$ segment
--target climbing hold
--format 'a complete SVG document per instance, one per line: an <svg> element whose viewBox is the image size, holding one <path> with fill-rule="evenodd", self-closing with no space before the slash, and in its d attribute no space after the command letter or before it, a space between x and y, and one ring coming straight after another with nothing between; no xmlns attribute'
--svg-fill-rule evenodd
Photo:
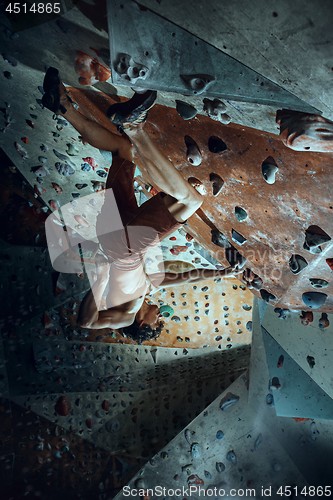
<svg viewBox="0 0 333 500"><path fill-rule="evenodd" d="M301 315L300 316L301 322L304 326L308 326L309 324L313 322L313 315L312 311L302 311Z"/></svg>
<svg viewBox="0 0 333 500"><path fill-rule="evenodd" d="M192 437L195 433L195 432L188 429L186 429L184 433L185 438L189 445L190 444L191 446Z"/></svg>
<svg viewBox="0 0 333 500"><path fill-rule="evenodd" d="M13 74L12 73L8 71L4 71L3 74L4 75L6 79L11 79L13 78Z"/></svg>
<svg viewBox="0 0 333 500"><path fill-rule="evenodd" d="M107 176L107 172L103 170L97 170L96 173L98 175L102 178L106 178Z"/></svg>
<svg viewBox="0 0 333 500"><path fill-rule="evenodd" d="M211 473L209 471L205 470L204 471L204 476L209 479L213 478L212 477Z"/></svg>
<svg viewBox="0 0 333 500"><path fill-rule="evenodd" d="M239 244L239 245L243 245L247 240L246 238L236 231L237 230L232 229L232 240Z"/></svg>
<svg viewBox="0 0 333 500"><path fill-rule="evenodd" d="M314 225L308 227L308 228L305 232L305 237L304 248L308 250L312 249L317 248L321 245L331 240L330 236L323 230L318 226Z"/></svg>
<svg viewBox="0 0 333 500"><path fill-rule="evenodd" d="M31 167L31 171L38 177L44 177L48 175L49 173L49 172L45 166L37 166L35 167Z"/></svg>
<svg viewBox="0 0 333 500"><path fill-rule="evenodd" d="M59 152L55 149L53 149L53 152L57 158L63 162L74 165L72 161L65 155Z"/></svg>
<svg viewBox="0 0 333 500"><path fill-rule="evenodd" d="M80 190L88 186L87 184L81 184L77 183L76 185L75 183L75 187Z"/></svg>
<svg viewBox="0 0 333 500"><path fill-rule="evenodd" d="M83 216L79 215L74 215L74 219L81 225L87 227L91 226L90 225L89 223Z"/></svg>
<svg viewBox="0 0 333 500"><path fill-rule="evenodd" d="M276 296L272 294L264 289L261 289L260 292L260 294L263 300L267 302L273 301L276 300Z"/></svg>
<svg viewBox="0 0 333 500"><path fill-rule="evenodd" d="M198 192L203 196L207 194L207 192L206 188L202 182L198 179L194 177L189 177L188 180L189 184Z"/></svg>
<svg viewBox="0 0 333 500"><path fill-rule="evenodd" d="M226 458L227 460L232 463L235 464L237 463L237 457L234 451L233 450L229 450L226 456Z"/></svg>
<svg viewBox="0 0 333 500"><path fill-rule="evenodd" d="M198 95L206 91L208 87L212 85L216 79L214 76L206 74L195 74L191 75L180 75L180 76L184 82L188 89L192 90L193 94Z"/></svg>
<svg viewBox="0 0 333 500"><path fill-rule="evenodd" d="M57 414L62 416L66 416L70 413L71 407L70 403L66 396L62 396L60 397L59 397L55 405L55 410Z"/></svg>
<svg viewBox="0 0 333 500"><path fill-rule="evenodd" d="M214 120L219 121L224 124L230 123L231 119L229 115L225 113L227 109L225 104L220 100L216 98L213 100L207 98L203 99L203 110L210 118Z"/></svg>
<svg viewBox="0 0 333 500"><path fill-rule="evenodd" d="M199 148L196 142L190 136L186 135L184 138L185 143L187 148L186 155L187 161L188 161L194 166L198 166L201 164L202 160L202 156Z"/></svg>
<svg viewBox="0 0 333 500"><path fill-rule="evenodd" d="M321 307L326 302L327 296L327 295L321 292L307 292L302 294L302 299L304 303L304 304L312 309L317 309Z"/></svg>
<svg viewBox="0 0 333 500"><path fill-rule="evenodd" d="M278 377L273 377L271 382L270 387L272 389L280 389L281 387L281 385Z"/></svg>
<svg viewBox="0 0 333 500"><path fill-rule="evenodd" d="M67 154L71 156L75 156L79 154L79 148L75 145L71 143L68 143L67 146Z"/></svg>
<svg viewBox="0 0 333 500"><path fill-rule="evenodd" d="M250 332L252 332L253 326L252 321L248 321L246 324L246 329Z"/></svg>
<svg viewBox="0 0 333 500"><path fill-rule="evenodd" d="M114 67L115 71L119 74L119 76L125 80L129 81L134 85L138 79L146 79L150 73L150 71L148 67L144 65L134 61L134 60L129 54L123 53L119 53L117 60L115 62Z"/></svg>
<svg viewBox="0 0 333 500"><path fill-rule="evenodd" d="M93 188L94 192L96 192L100 191L104 189L105 185L104 183L100 181L94 181L96 180L92 181L91 181Z"/></svg>
<svg viewBox="0 0 333 500"><path fill-rule="evenodd" d="M195 117L197 113L197 109L192 105L180 100L176 100L176 109L179 115L185 120L189 120Z"/></svg>
<svg viewBox="0 0 333 500"><path fill-rule="evenodd" d="M14 143L16 150L23 159L28 159L29 157L27 150L17 142Z"/></svg>
<svg viewBox="0 0 333 500"><path fill-rule="evenodd" d="M320 329L324 329L328 327L329 327L330 323L328 317L329 316L325 313L322 313L322 314L319 320L319 327Z"/></svg>
<svg viewBox="0 0 333 500"><path fill-rule="evenodd" d="M274 312L278 314L278 318L281 319L286 319L288 315L289 311L288 309L276 308L275 307Z"/></svg>
<svg viewBox="0 0 333 500"><path fill-rule="evenodd" d="M311 284L312 287L317 288L326 288L329 284L329 282L325 280L321 279L310 278L309 280Z"/></svg>
<svg viewBox="0 0 333 500"><path fill-rule="evenodd" d="M86 172L91 170L91 166L87 163L86 162L82 164L81 165L81 169L82 171L86 171Z"/></svg>
<svg viewBox="0 0 333 500"><path fill-rule="evenodd" d="M315 364L315 358L312 356L308 355L307 358L306 358L309 365L311 369L314 368Z"/></svg>
<svg viewBox="0 0 333 500"><path fill-rule="evenodd" d="M57 194L61 194L63 190L62 191L62 187L58 184L54 182L51 183L52 186L55 190Z"/></svg>
<svg viewBox="0 0 333 500"><path fill-rule="evenodd" d="M224 472L226 467L225 466L222 462L216 462L216 468L217 472Z"/></svg>
<svg viewBox="0 0 333 500"><path fill-rule="evenodd" d="M201 458L201 449L199 443L192 443L191 448L191 455L193 459L196 459Z"/></svg>
<svg viewBox="0 0 333 500"><path fill-rule="evenodd" d="M255 441L253 451L257 450L261 444L263 440L262 434L260 433L257 437Z"/></svg>
<svg viewBox="0 0 333 500"><path fill-rule="evenodd" d="M235 216L239 222L242 222L247 219L248 215L245 209L241 208L243 207L236 206L235 209Z"/></svg>
<svg viewBox="0 0 333 500"><path fill-rule="evenodd" d="M277 366L277 368L282 368L284 361L284 356L282 355L280 355L278 359Z"/></svg>
<svg viewBox="0 0 333 500"><path fill-rule="evenodd" d="M49 200L49 202L48 202L52 210L58 210L59 206L59 203L55 200Z"/></svg>
<svg viewBox="0 0 333 500"><path fill-rule="evenodd" d="M187 482L189 486L194 485L203 485L204 483L203 479L202 479L196 474L191 474L188 478Z"/></svg>
<svg viewBox="0 0 333 500"><path fill-rule="evenodd" d="M267 157L262 164L262 174L263 176L265 181L269 184L274 184L276 179L275 178L277 171L279 170L275 161L272 157Z"/></svg>
<svg viewBox="0 0 333 500"><path fill-rule="evenodd" d="M220 408L223 412L224 411L228 409L232 406L239 402L239 396L233 394L229 392L226 395L220 402Z"/></svg>
<svg viewBox="0 0 333 500"><path fill-rule="evenodd" d="M273 394L269 393L266 396L265 400L267 405L269 406L273 406L274 404L274 398Z"/></svg>
<svg viewBox="0 0 333 500"><path fill-rule="evenodd" d="M252 308L252 306L248 304L243 304L242 307L245 311L250 311Z"/></svg>
<svg viewBox="0 0 333 500"><path fill-rule="evenodd" d="M75 173L75 169L70 165L66 163L56 162L55 165L56 169L60 175L67 176L73 175Z"/></svg>
<svg viewBox="0 0 333 500"><path fill-rule="evenodd" d="M216 244L216 245L226 249L231 247L231 245L227 238L219 231L216 229L212 229L211 231L212 237L211 239L214 244Z"/></svg>
<svg viewBox="0 0 333 500"><path fill-rule="evenodd" d="M216 136L210 136L208 141L208 145L209 151L216 154L219 153L223 152L227 150L227 146L224 142L223 140Z"/></svg>
<svg viewBox="0 0 333 500"><path fill-rule="evenodd" d="M295 255L292 255L289 261L289 267L293 274L297 274L301 272L308 264L305 258L297 254L293 254Z"/></svg>
<svg viewBox="0 0 333 500"><path fill-rule="evenodd" d="M174 310L171 306L167 305L162 305L159 310L163 317L167 318L168 317L172 316L174 314Z"/></svg>
<svg viewBox="0 0 333 500"><path fill-rule="evenodd" d="M224 435L223 431L222 430L218 430L216 433L216 439L223 439Z"/></svg>
<svg viewBox="0 0 333 500"><path fill-rule="evenodd" d="M224 184L224 182L223 180L218 174L214 173L210 173L209 179L213 184L213 195L216 196L219 194Z"/></svg>
<svg viewBox="0 0 333 500"><path fill-rule="evenodd" d="M182 320L177 316L172 316L171 320L177 323L178 323Z"/></svg>

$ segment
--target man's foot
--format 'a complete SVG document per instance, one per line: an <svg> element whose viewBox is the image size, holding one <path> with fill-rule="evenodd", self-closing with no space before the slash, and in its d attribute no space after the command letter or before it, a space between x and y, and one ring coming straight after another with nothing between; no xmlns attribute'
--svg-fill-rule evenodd
<svg viewBox="0 0 333 500"><path fill-rule="evenodd" d="M45 75L43 83L44 94L42 98L42 103L44 107L55 113L60 113L65 114L67 110L64 104L68 103L68 104L72 103L68 95L66 94L65 87L62 83L60 78L59 71L53 67L49 67Z"/></svg>
<svg viewBox="0 0 333 500"><path fill-rule="evenodd" d="M149 109L151 109L155 103L157 95L157 91L147 91L144 93L135 93L133 97L130 100L123 103L118 103L113 105L108 109L107 114L112 123L124 130L129 127L137 126L143 123L146 119Z"/></svg>

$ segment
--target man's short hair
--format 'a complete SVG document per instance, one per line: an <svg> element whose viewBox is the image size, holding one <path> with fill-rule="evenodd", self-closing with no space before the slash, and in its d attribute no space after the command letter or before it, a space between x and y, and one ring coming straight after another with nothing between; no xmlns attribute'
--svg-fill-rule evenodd
<svg viewBox="0 0 333 500"><path fill-rule="evenodd" d="M140 344L144 341L148 341L157 338L160 334L163 328L163 322L157 328L153 328L149 325L145 325L140 326L138 322L135 319L134 322L131 326L123 327L122 330L124 336L128 337L134 340Z"/></svg>

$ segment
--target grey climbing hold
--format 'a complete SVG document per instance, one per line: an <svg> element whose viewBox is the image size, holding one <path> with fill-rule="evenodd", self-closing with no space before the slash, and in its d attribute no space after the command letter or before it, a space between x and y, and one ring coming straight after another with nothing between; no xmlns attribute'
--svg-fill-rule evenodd
<svg viewBox="0 0 333 500"><path fill-rule="evenodd" d="M199 95L206 91L208 87L214 83L216 79L214 76L206 74L195 74L191 75L180 75L187 88L191 90L194 94Z"/></svg>
<svg viewBox="0 0 333 500"><path fill-rule="evenodd" d="M235 215L236 219L240 222L242 222L247 219L248 215L245 209L241 208L243 207L236 206L235 209Z"/></svg>
<svg viewBox="0 0 333 500"><path fill-rule="evenodd" d="M176 316L172 316L171 320L177 323L179 323L181 321L180 317Z"/></svg>
<svg viewBox="0 0 333 500"><path fill-rule="evenodd" d="M202 156L199 148L196 142L190 136L186 135L184 138L185 143L187 148L186 155L187 161L188 161L194 166L198 166L201 164L202 160Z"/></svg>
<svg viewBox="0 0 333 500"><path fill-rule="evenodd" d="M274 404L274 398L273 394L269 393L266 396L265 400L267 405L269 406L273 406Z"/></svg>
<svg viewBox="0 0 333 500"><path fill-rule="evenodd" d="M329 284L329 282L325 280L321 279L311 278L309 278L309 280L311 284L311 286L318 289L322 288L326 288Z"/></svg>
<svg viewBox="0 0 333 500"><path fill-rule="evenodd" d="M226 236L216 229L212 229L211 231L212 237L212 242L218 246L219 246L226 249L231 247L231 245Z"/></svg>
<svg viewBox="0 0 333 500"><path fill-rule="evenodd" d="M323 230L318 226L313 225L308 227L308 228L305 232L305 237L304 248L309 249L317 248L321 245L326 243L331 240L330 236Z"/></svg>
<svg viewBox="0 0 333 500"><path fill-rule="evenodd" d="M227 146L223 140L216 136L210 136L208 141L208 145L209 151L216 154L221 153L227 150L228 149Z"/></svg>
<svg viewBox="0 0 333 500"><path fill-rule="evenodd" d="M274 312L279 315L278 316L279 319L286 319L289 313L289 311L288 309L276 308L275 307Z"/></svg>
<svg viewBox="0 0 333 500"><path fill-rule="evenodd" d="M276 296L273 294L264 289L261 289L260 292L260 294L263 300L267 302L274 301L276 300Z"/></svg>
<svg viewBox="0 0 333 500"><path fill-rule="evenodd" d="M224 472L226 467L225 467L224 463L220 462L216 462L216 468L217 472L222 473L220 472Z"/></svg>
<svg viewBox="0 0 333 500"><path fill-rule="evenodd" d="M67 154L71 156L75 156L79 154L79 148L75 145L71 143L68 143L67 146Z"/></svg>
<svg viewBox="0 0 333 500"><path fill-rule="evenodd" d="M236 230L232 229L232 240L239 244L240 245L242 245L248 240L238 232Z"/></svg>
<svg viewBox="0 0 333 500"><path fill-rule="evenodd" d="M321 307L326 302L327 296L327 295L321 292L307 292L302 294L302 299L304 303L304 304L312 309L317 309Z"/></svg>
<svg viewBox="0 0 333 500"><path fill-rule="evenodd" d="M198 192L203 196L207 194L207 192L206 188L202 182L198 179L195 177L189 177L188 180L189 184Z"/></svg>
<svg viewBox="0 0 333 500"><path fill-rule="evenodd" d="M226 459L233 464L236 464L237 462L237 457L234 451L232 450L228 451L228 452L226 456Z"/></svg>
<svg viewBox="0 0 333 500"><path fill-rule="evenodd" d="M82 184L79 183L75 184L75 187L80 190L88 186L89 185L84 183Z"/></svg>
<svg viewBox="0 0 333 500"><path fill-rule="evenodd" d="M224 184L224 181L218 174L214 173L210 173L209 179L213 184L213 195L216 196L219 194Z"/></svg>
<svg viewBox="0 0 333 500"><path fill-rule="evenodd" d="M185 438L189 445L191 445L192 440L192 436L196 433L195 432L188 429L187 428L184 432L184 434Z"/></svg>
<svg viewBox="0 0 333 500"><path fill-rule="evenodd" d="M106 178L107 176L107 172L103 170L97 170L96 173L98 175L102 178Z"/></svg>
<svg viewBox="0 0 333 500"><path fill-rule="evenodd" d="M58 162L55 164L56 169L60 175L67 176L73 175L75 173L75 169L70 165L66 163Z"/></svg>
<svg viewBox="0 0 333 500"><path fill-rule="evenodd" d="M219 406L222 411L226 411L227 410L231 407L238 403L239 399L239 396L229 392L230 393L227 393L225 397L220 401L220 405Z"/></svg>
<svg viewBox="0 0 333 500"><path fill-rule="evenodd" d="M289 267L293 274L297 274L301 272L308 264L308 263L305 258L297 254L293 254L295 255L292 255L289 261Z"/></svg>
<svg viewBox="0 0 333 500"><path fill-rule="evenodd" d="M267 157L262 164L262 174L266 183L270 184L274 184L276 179L275 179L277 171L279 170L275 161L272 157Z"/></svg>
<svg viewBox="0 0 333 500"><path fill-rule="evenodd" d="M253 326L252 321L248 321L246 324L246 329L250 332L252 332Z"/></svg>
<svg viewBox="0 0 333 500"><path fill-rule="evenodd" d="M224 435L223 431L222 430L218 430L216 433L216 439L223 439Z"/></svg>
<svg viewBox="0 0 333 500"><path fill-rule="evenodd" d="M179 115L185 120L189 120L195 117L198 111L197 110L194 106L186 102L180 100L176 100L176 109Z"/></svg>
<svg viewBox="0 0 333 500"><path fill-rule="evenodd" d="M200 443L193 443L191 446L191 455L193 459L196 459L201 458L201 448L199 444Z"/></svg>
<svg viewBox="0 0 333 500"><path fill-rule="evenodd" d="M230 123L231 119L229 115L226 112L227 109L225 104L220 100L216 98L213 100L206 98L203 101L204 107L203 105L203 110L210 118L214 120L219 121L224 124Z"/></svg>
<svg viewBox="0 0 333 500"><path fill-rule="evenodd" d="M114 69L119 75L122 79L129 81L134 84L140 79L146 79L150 73L150 71L148 67L144 65L134 61L134 59L128 54L124 53L120 53L114 65Z"/></svg>
<svg viewBox="0 0 333 500"><path fill-rule="evenodd" d="M316 364L315 362L315 358L312 356L308 355L306 359L311 369L314 368L315 364Z"/></svg>
<svg viewBox="0 0 333 500"><path fill-rule="evenodd" d="M258 449L262 442L263 440L261 432L257 437L254 444L254 451Z"/></svg>
<svg viewBox="0 0 333 500"><path fill-rule="evenodd" d="M204 471L204 475L207 479L211 479L212 477L211 473L209 471L205 470Z"/></svg>

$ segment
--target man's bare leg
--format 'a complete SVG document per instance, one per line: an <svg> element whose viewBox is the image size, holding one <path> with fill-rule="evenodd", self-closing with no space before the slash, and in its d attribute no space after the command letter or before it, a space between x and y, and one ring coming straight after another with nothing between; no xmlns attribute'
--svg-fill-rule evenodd
<svg viewBox="0 0 333 500"><path fill-rule="evenodd" d="M138 162L139 168L146 172L153 183L164 192L177 200L177 202L169 198L166 199L166 203L170 211L178 221L183 222L189 218L201 205L203 201L202 197L182 176L167 157L157 149L145 131L140 127L125 128L125 131L137 151L141 161Z"/></svg>

